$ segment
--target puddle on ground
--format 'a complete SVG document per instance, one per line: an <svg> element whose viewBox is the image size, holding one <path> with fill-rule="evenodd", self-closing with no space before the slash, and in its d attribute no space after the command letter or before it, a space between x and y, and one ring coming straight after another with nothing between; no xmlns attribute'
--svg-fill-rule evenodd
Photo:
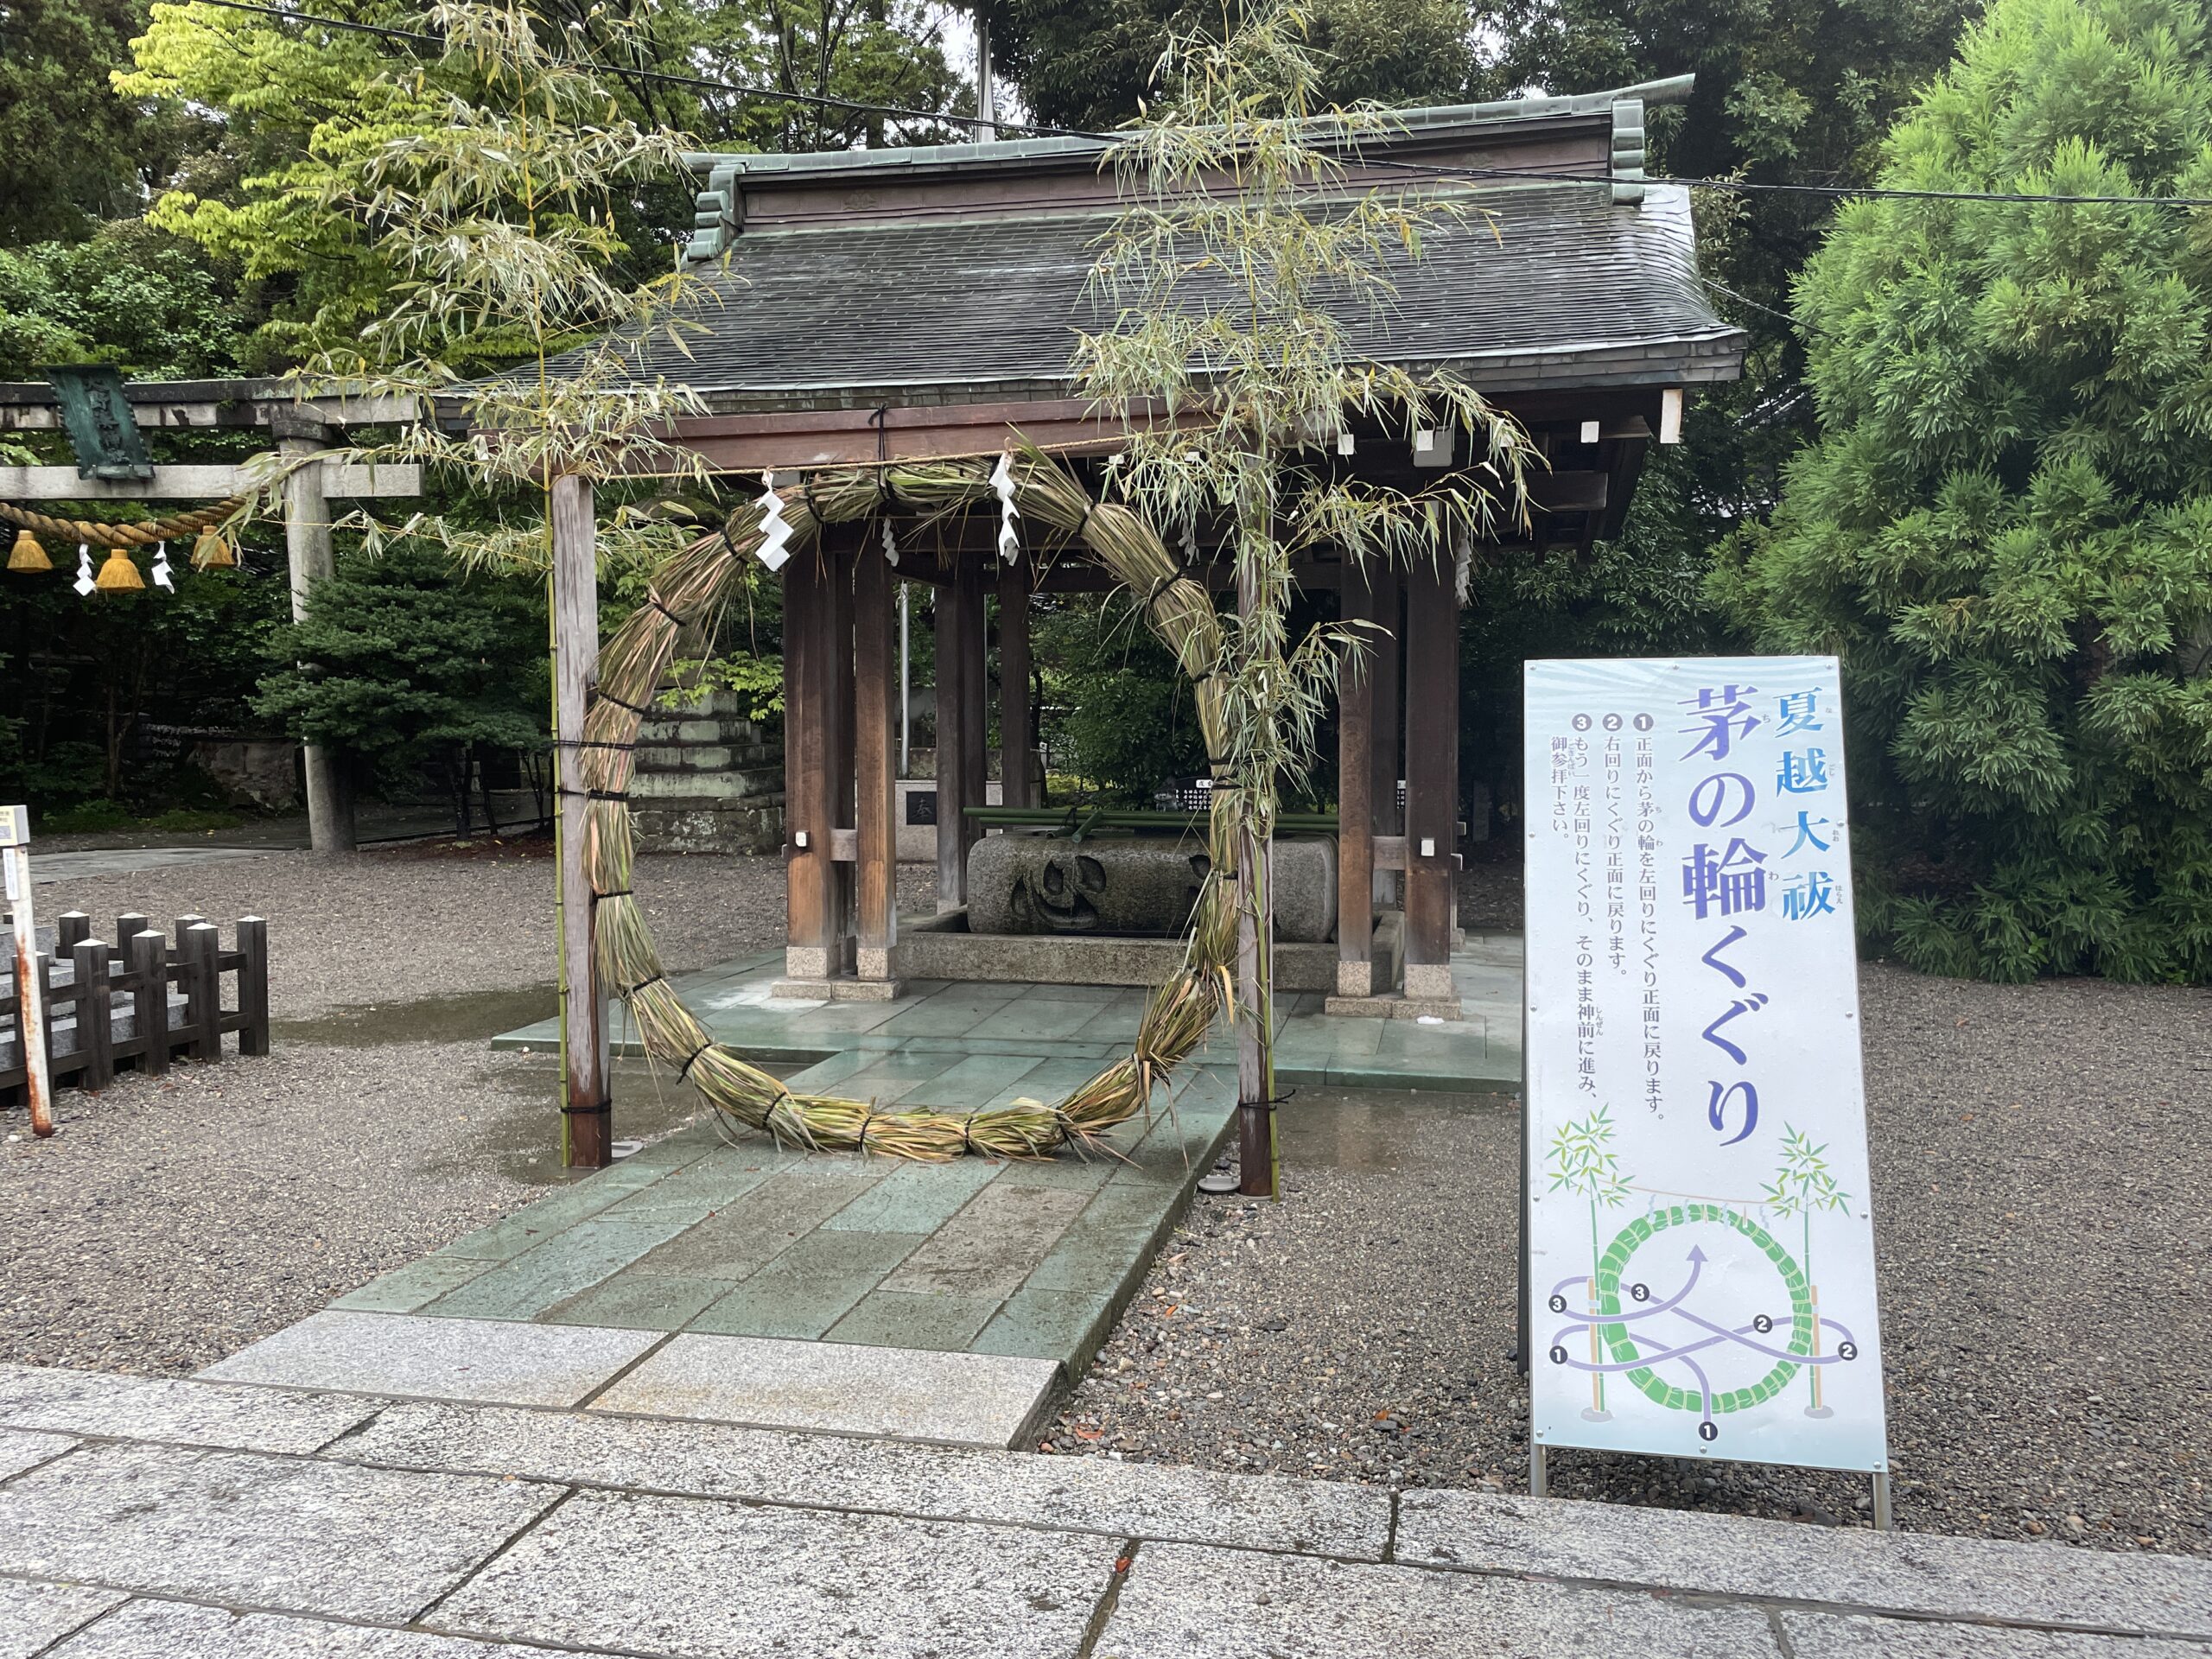
<svg viewBox="0 0 2212 1659"><path fill-rule="evenodd" d="M520 1057L483 1076L485 1123L464 1160L434 1160L428 1168L478 1166L487 1154L503 1175L526 1185L552 1186L582 1178L593 1172L565 1170L559 1156L558 1060L552 1052ZM639 1059L617 1059L613 1066L613 1128L618 1146L655 1140L706 1115L696 1092L675 1080L665 1068L655 1069ZM762 1068L783 1076L801 1068L769 1065Z"/></svg>
<svg viewBox="0 0 2212 1659"><path fill-rule="evenodd" d="M1451 1120L1516 1113L1516 1098L1505 1094L1403 1092L1376 1093L1300 1089L1281 1109L1278 1128L1281 1159L1288 1166L1389 1170L1435 1159L1430 1132Z"/></svg>
<svg viewBox="0 0 2212 1659"><path fill-rule="evenodd" d="M501 1033L552 1016L558 1008L556 988L546 986L391 1001L353 1007L311 1018L272 1022L272 1036L304 1043L338 1046L372 1046L391 1043L445 1043L491 1039Z"/></svg>

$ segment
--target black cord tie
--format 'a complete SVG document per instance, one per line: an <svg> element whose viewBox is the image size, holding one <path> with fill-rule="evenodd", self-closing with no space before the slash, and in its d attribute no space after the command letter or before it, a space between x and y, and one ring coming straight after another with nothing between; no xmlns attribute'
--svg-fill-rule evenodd
<svg viewBox="0 0 2212 1659"><path fill-rule="evenodd" d="M560 748L583 749L600 749L623 752L632 751L640 746L636 739L624 741L556 738L550 741L550 746Z"/></svg>
<svg viewBox="0 0 2212 1659"><path fill-rule="evenodd" d="M666 606L657 594L650 594L647 602L651 608L658 612L680 629L689 626L687 620L676 613Z"/></svg>
<svg viewBox="0 0 2212 1659"><path fill-rule="evenodd" d="M594 893L594 899L604 899L633 895L635 888L624 888ZM639 988L632 987L632 995Z"/></svg>
<svg viewBox="0 0 2212 1659"><path fill-rule="evenodd" d="M557 796L598 800L625 802L628 799L626 791L594 789L577 790L557 785L555 791Z"/></svg>
<svg viewBox="0 0 2212 1659"><path fill-rule="evenodd" d="M690 1070L700 1057L715 1046L711 1039L704 1042L687 1058L679 1069L677 1080L680 1084L687 1081Z"/></svg>
<svg viewBox="0 0 2212 1659"><path fill-rule="evenodd" d="M643 718L651 717L653 712L651 709L630 702L598 686L594 686L592 695L594 700L607 702Z"/></svg>

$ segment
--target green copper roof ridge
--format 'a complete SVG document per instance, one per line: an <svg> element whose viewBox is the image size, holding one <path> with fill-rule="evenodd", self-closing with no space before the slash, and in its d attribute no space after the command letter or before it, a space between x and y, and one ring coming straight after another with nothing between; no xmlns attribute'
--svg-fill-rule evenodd
<svg viewBox="0 0 2212 1659"><path fill-rule="evenodd" d="M998 139L945 145L787 153L703 151L685 153L684 163L697 171L754 174L892 170L918 166L945 167L1098 153L1111 139L1105 137L1058 136ZM1685 74L1616 88L1563 96L1524 97L1469 104L1415 107L1389 111L1406 124L1403 133L1381 135L1376 142L1439 130L1561 116L1604 114L1618 102L1641 100L1646 106L1685 102L1691 94L1695 76Z"/></svg>

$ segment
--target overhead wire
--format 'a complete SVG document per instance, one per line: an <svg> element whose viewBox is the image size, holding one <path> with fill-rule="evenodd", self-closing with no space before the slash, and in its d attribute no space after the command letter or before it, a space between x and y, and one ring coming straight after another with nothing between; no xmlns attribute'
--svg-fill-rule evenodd
<svg viewBox="0 0 2212 1659"><path fill-rule="evenodd" d="M1945 190L1895 187L1833 185L1640 174L1569 175L1538 169L1457 167L1448 163L1362 156L1359 165L1443 178L1564 183L1647 183L1744 194L1796 194L1837 200L1939 200L2030 205L2109 206L2194 209L2212 207L2212 196L2131 196L2053 193ZM670 72L556 60L557 67L612 73L632 79L898 119L935 123L1023 137L1072 137L1105 143L1118 142L1117 135L1082 129L932 111ZM334 18L248 0L175 0L269 16L290 22L367 34L445 48L448 41L435 33Z"/></svg>

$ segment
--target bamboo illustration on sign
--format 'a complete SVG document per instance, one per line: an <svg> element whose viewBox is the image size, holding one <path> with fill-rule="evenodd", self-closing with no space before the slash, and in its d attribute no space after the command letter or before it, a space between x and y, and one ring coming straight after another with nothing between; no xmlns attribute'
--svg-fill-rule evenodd
<svg viewBox="0 0 2212 1659"><path fill-rule="evenodd" d="M1808 1135L1785 1124L1782 1160L1775 1179L1764 1187L1764 1205L1783 1217L1797 1216L1802 1227L1799 1265L1808 1282L1812 1303L1811 1354L1816 1362L1821 1355L1821 1322L1819 1314L1819 1290L1810 1249L1810 1218L1816 1211L1847 1209L1849 1197L1829 1173L1825 1145L1815 1145ZM1822 1365L1816 1363L1807 1366L1810 1396L1808 1415L1822 1417L1831 1414L1822 1398Z"/></svg>
<svg viewBox="0 0 2212 1659"><path fill-rule="evenodd" d="M1548 1154L1550 1190L1583 1197L1589 1202L1592 1271L1587 1283L1592 1401L1586 1414L1593 1421L1606 1420L1600 1333L1597 1268L1601 1253L1598 1215L1600 1203L1610 1208L1618 1205L1630 1189L1611 1146L1616 1132L1608 1108L1598 1107L1585 1120L1567 1122L1555 1131Z"/></svg>

